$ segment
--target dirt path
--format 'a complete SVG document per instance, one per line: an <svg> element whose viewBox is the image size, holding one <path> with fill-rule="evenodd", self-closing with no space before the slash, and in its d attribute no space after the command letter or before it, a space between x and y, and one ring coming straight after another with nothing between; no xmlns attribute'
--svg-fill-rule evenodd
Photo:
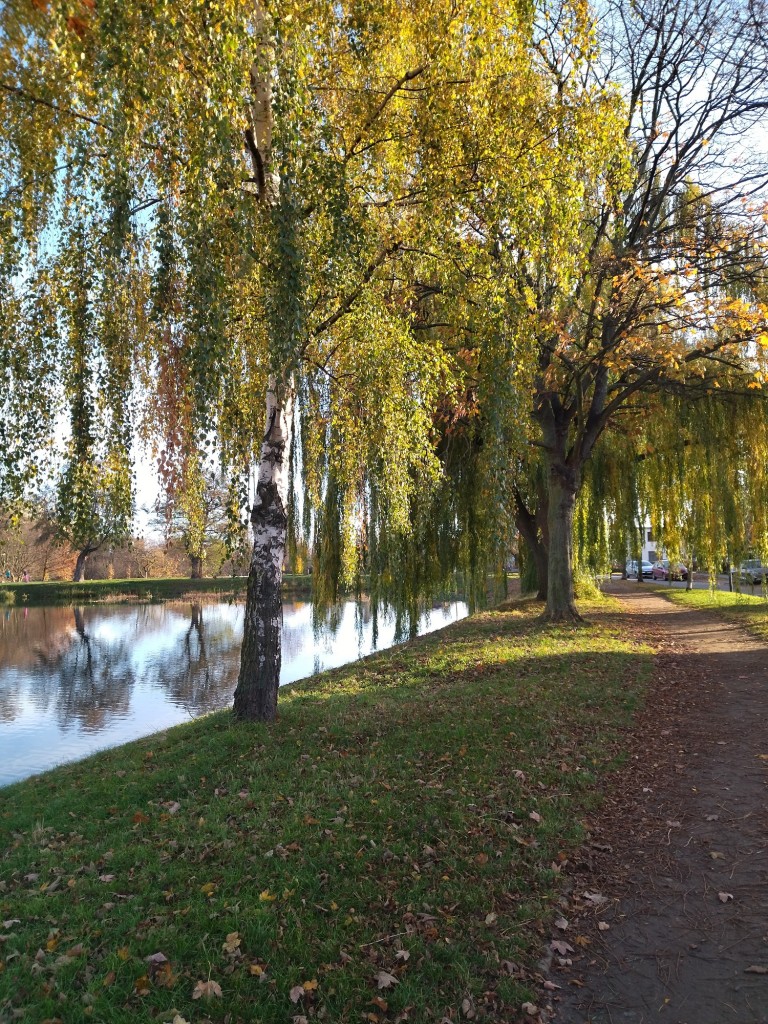
<svg viewBox="0 0 768 1024"><path fill-rule="evenodd" d="M594 822L581 862L572 866L573 892L564 913L569 925L556 936L573 950L554 950L551 979L562 988L552 993L556 1024L643 1024L659 1021L675 1024L768 1024L768 646L707 612L684 609L639 586L615 583L611 591L624 600L633 630L653 636L660 648L653 698L637 733L629 738L630 765Z"/></svg>

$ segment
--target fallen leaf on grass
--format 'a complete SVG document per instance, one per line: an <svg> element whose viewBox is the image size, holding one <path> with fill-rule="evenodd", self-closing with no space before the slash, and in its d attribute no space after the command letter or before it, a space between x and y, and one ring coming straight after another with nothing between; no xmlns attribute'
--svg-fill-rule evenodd
<svg viewBox="0 0 768 1024"><path fill-rule="evenodd" d="M19 924L21 923L20 919L10 919L2 921L3 929L10 929L15 924Z"/></svg>
<svg viewBox="0 0 768 1024"><path fill-rule="evenodd" d="M410 958L410 953L406 950L402 949L395 952L395 959L405 962Z"/></svg>
<svg viewBox="0 0 768 1024"><path fill-rule="evenodd" d="M540 813L533 811L529 814L529 818L535 822L539 823L542 819Z"/></svg>
<svg viewBox="0 0 768 1024"><path fill-rule="evenodd" d="M299 1002L305 995L305 991L303 985L296 985L290 990L289 997L294 1004Z"/></svg>
<svg viewBox="0 0 768 1024"><path fill-rule="evenodd" d="M485 920L485 924L489 926L494 924L497 920L497 913L491 912L486 915Z"/></svg>
<svg viewBox="0 0 768 1024"><path fill-rule="evenodd" d="M149 994L150 990L150 985L149 978L145 975L137 979L134 984L134 988L138 996L145 996Z"/></svg>
<svg viewBox="0 0 768 1024"><path fill-rule="evenodd" d="M526 1002L522 1004L521 1008L527 1015L533 1016L538 1013L538 1007L534 1004L530 1002Z"/></svg>
<svg viewBox="0 0 768 1024"><path fill-rule="evenodd" d="M227 933L226 939L222 947L223 950L228 953L233 953L237 951L241 943L241 939L238 932Z"/></svg>
<svg viewBox="0 0 768 1024"><path fill-rule="evenodd" d="M397 978L393 975L386 971L380 969L375 976L375 981L376 979L378 989L383 989L399 983Z"/></svg>
<svg viewBox="0 0 768 1024"><path fill-rule="evenodd" d="M723 903L727 903L729 901L734 899L733 894L726 892L719 892L718 897L719 901Z"/></svg>
<svg viewBox="0 0 768 1024"><path fill-rule="evenodd" d="M134 824L144 824L149 822L150 820L149 816L142 812L138 810L133 816L132 820Z"/></svg>
<svg viewBox="0 0 768 1024"><path fill-rule="evenodd" d="M222 998L222 990L220 986L216 981L210 980L206 981L198 981L192 993L192 999L196 1000L201 998L210 999L214 997Z"/></svg>
<svg viewBox="0 0 768 1024"><path fill-rule="evenodd" d="M200 892L207 896L212 896L216 889L215 883L209 882L200 886Z"/></svg>
<svg viewBox="0 0 768 1024"><path fill-rule="evenodd" d="M271 902L276 900L277 896L270 893L269 890L265 890L260 893L259 898L260 902Z"/></svg>
<svg viewBox="0 0 768 1024"><path fill-rule="evenodd" d="M116 979L116 973L113 969L107 973L102 981L103 987L108 987L112 985Z"/></svg>

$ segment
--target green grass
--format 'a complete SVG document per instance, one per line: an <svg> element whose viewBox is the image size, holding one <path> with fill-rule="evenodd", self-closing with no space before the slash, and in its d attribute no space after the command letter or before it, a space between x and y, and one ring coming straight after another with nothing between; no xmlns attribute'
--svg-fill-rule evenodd
<svg viewBox="0 0 768 1024"><path fill-rule="evenodd" d="M272 728L238 723L222 712L0 790L0 823L5 839L0 868L0 1020L83 1022L185 1021L278 1024L317 1017L329 1023L463 1019L514 1021L531 992L525 980L547 940L560 886L560 867L583 834L582 820L597 803L605 775L620 761L620 736L642 699L651 664L650 652L623 638L611 604L587 606L592 625L541 626L532 602L518 602L283 690L278 721ZM146 959L159 952L168 960L158 967Z"/></svg>
<svg viewBox="0 0 768 1024"><path fill-rule="evenodd" d="M192 594L224 593L245 595L247 577L234 577L206 578L195 580L181 577L119 580L97 580L75 583L70 581L56 582L0 583L0 604L35 605L78 604L106 602L124 602L165 600ZM311 588L311 576L286 574L283 578L283 592L309 592Z"/></svg>
<svg viewBox="0 0 768 1024"><path fill-rule="evenodd" d="M674 589L664 592L675 602L686 606L716 611L764 640L768 640L768 599L761 593L760 588L756 588L757 594L745 592L727 592L716 590L695 590L689 591Z"/></svg>

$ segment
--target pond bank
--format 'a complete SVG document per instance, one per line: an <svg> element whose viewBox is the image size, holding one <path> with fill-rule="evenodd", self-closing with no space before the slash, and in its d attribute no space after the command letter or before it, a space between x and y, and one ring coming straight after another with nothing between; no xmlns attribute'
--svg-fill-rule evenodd
<svg viewBox="0 0 768 1024"><path fill-rule="evenodd" d="M71 581L0 583L0 604L29 605L88 604L106 602L162 601L182 597L190 597L214 594L230 594L237 597L244 597L247 585L247 576L193 579L183 577L116 580L93 580L76 583ZM287 575L283 576L283 592L287 594L311 594L312 575Z"/></svg>
<svg viewBox="0 0 768 1024"><path fill-rule="evenodd" d="M587 607L591 625L541 626L532 602L518 602L284 689L275 726L238 724L224 711L0 791L0 820L12 841L2 855L3 970L0 974L0 1007L9 1014L24 1008L26 1024L57 1018L72 1024L93 1020L247 1020L276 1024L321 1014L329 1021L518 1020L523 1004L536 996L536 963L548 936L560 887L560 872L583 835L582 819L594 805L604 777L621 759L621 734L643 699L652 661L649 649L626 637L611 603Z"/></svg>

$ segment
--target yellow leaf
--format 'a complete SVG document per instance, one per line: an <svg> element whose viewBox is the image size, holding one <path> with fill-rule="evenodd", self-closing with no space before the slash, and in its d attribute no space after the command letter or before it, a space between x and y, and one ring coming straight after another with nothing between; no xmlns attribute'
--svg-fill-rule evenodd
<svg viewBox="0 0 768 1024"><path fill-rule="evenodd" d="M215 883L210 882L206 883L200 887L200 891L204 894L208 896L212 895L215 891L216 887Z"/></svg>
<svg viewBox="0 0 768 1024"><path fill-rule="evenodd" d="M262 902L271 902L276 900L277 896L270 893L269 890L265 890L260 893L259 900Z"/></svg>

